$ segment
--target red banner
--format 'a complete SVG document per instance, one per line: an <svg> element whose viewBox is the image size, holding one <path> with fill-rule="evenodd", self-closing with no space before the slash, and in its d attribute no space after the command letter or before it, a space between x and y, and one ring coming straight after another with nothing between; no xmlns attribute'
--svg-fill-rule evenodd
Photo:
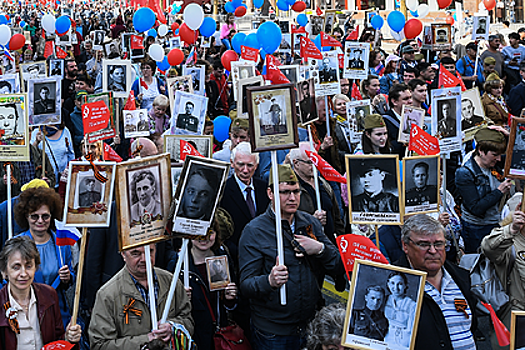
<svg viewBox="0 0 525 350"><path fill-rule="evenodd" d="M138 35L131 35L130 42L130 48L133 49L144 49L143 42L143 37Z"/></svg>
<svg viewBox="0 0 525 350"><path fill-rule="evenodd" d="M67 53L58 46L56 46L56 54L57 58L63 59L67 57Z"/></svg>
<svg viewBox="0 0 525 350"><path fill-rule="evenodd" d="M300 56L303 58L308 58L323 59L323 57L320 51L310 39L306 37L301 37L300 40Z"/></svg>
<svg viewBox="0 0 525 350"><path fill-rule="evenodd" d="M127 100L123 109L124 110L136 110L136 105L135 101L134 90L130 90L130 92Z"/></svg>
<svg viewBox="0 0 525 350"><path fill-rule="evenodd" d="M359 32L359 25L357 25L356 29L355 29L350 33L346 39L348 41L356 41L358 40Z"/></svg>
<svg viewBox="0 0 525 350"><path fill-rule="evenodd" d="M319 16L320 16L324 13L323 12L319 6L317 6L316 10L316 14Z"/></svg>
<svg viewBox="0 0 525 350"><path fill-rule="evenodd" d="M335 46L342 47L342 44L338 41L329 35L324 32L322 32L320 33L321 37L321 46L324 47L333 47Z"/></svg>
<svg viewBox="0 0 525 350"><path fill-rule="evenodd" d="M377 262L385 264L389 264L388 260L384 256L376 245L367 237L353 234L340 235L336 238L339 251L349 280L354 266L355 259L359 259Z"/></svg>
<svg viewBox="0 0 525 350"><path fill-rule="evenodd" d="M452 87L454 87L458 85L462 82L462 79L455 76L446 69L444 68L442 64L440 64L439 76L438 85L439 88L443 87L447 88Z"/></svg>
<svg viewBox="0 0 525 350"><path fill-rule="evenodd" d="M357 100L361 100L363 99L359 89L357 85L354 80L352 85L351 92L351 99L355 101Z"/></svg>
<svg viewBox="0 0 525 350"><path fill-rule="evenodd" d="M241 45L241 58L246 60L253 61L257 62L258 60L259 50L247 46Z"/></svg>
<svg viewBox="0 0 525 350"><path fill-rule="evenodd" d="M185 160L186 156L190 155L193 156L205 157L199 153L194 147L192 144L186 141L181 139L180 142L180 160L183 161Z"/></svg>
<svg viewBox="0 0 525 350"><path fill-rule="evenodd" d="M104 160L106 161L110 161L121 162L123 159L117 154L113 148L106 143L104 141Z"/></svg>
<svg viewBox="0 0 525 350"><path fill-rule="evenodd" d="M346 184L347 183L346 178L340 175L332 166L316 153L306 150L305 151L306 154L313 163L324 178L328 181L334 181Z"/></svg>
<svg viewBox="0 0 525 350"><path fill-rule="evenodd" d="M82 106L82 116L83 120L84 134L88 134L94 132L104 129L108 126L110 112L104 101L95 101L97 102L87 103Z"/></svg>
<svg viewBox="0 0 525 350"><path fill-rule="evenodd" d="M277 59L273 56L268 54L267 56L266 54L266 78L267 80L271 80L272 84L281 84L290 83L290 82L278 67L277 62L278 64Z"/></svg>
<svg viewBox="0 0 525 350"><path fill-rule="evenodd" d="M415 151L419 155L435 155L440 153L439 142L437 138L430 135L417 125L413 124L411 129L411 133L409 143L409 151Z"/></svg>

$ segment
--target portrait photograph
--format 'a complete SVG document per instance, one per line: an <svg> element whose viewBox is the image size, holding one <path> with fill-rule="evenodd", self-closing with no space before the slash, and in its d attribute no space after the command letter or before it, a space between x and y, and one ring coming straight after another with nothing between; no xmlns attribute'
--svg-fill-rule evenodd
<svg viewBox="0 0 525 350"><path fill-rule="evenodd" d="M290 21L284 20L279 20L277 24L278 24L279 28L281 29L281 33L284 34L289 34L290 32Z"/></svg>
<svg viewBox="0 0 525 350"><path fill-rule="evenodd" d="M203 36L201 37L200 46L202 48L210 48L211 46L211 38L213 37L207 37Z"/></svg>
<svg viewBox="0 0 525 350"><path fill-rule="evenodd" d="M171 178L173 194L174 196L176 189L177 189L181 174L182 173L183 163L173 163L172 161L171 166Z"/></svg>
<svg viewBox="0 0 525 350"><path fill-rule="evenodd" d="M300 123L303 125L307 125L319 119L316 106L315 99L315 87L314 80L315 79L312 78L302 81L297 84L297 92L299 104L300 118Z"/></svg>
<svg viewBox="0 0 525 350"><path fill-rule="evenodd" d="M403 214L401 196L401 188L399 172L399 155L346 155L346 166L347 180L349 202L350 218L350 223L361 224L403 224Z"/></svg>
<svg viewBox="0 0 525 350"><path fill-rule="evenodd" d="M346 104L348 120L355 122L355 126L354 130L358 133L362 133L365 129L364 120L366 116L371 114L371 104L369 99L364 100L359 100L347 102ZM360 142L360 135L359 140Z"/></svg>
<svg viewBox="0 0 525 350"><path fill-rule="evenodd" d="M439 139L440 148L441 154L461 150L462 139L461 124L461 109L458 107L461 106L461 88L459 87L436 89L431 90L431 113L432 117L431 134Z"/></svg>
<svg viewBox="0 0 525 350"><path fill-rule="evenodd" d="M510 350L525 350L525 311L516 311L514 309L511 313L510 341Z"/></svg>
<svg viewBox="0 0 525 350"><path fill-rule="evenodd" d="M245 62L236 61L231 64L232 69L231 73L232 83L232 87L234 94L234 99L238 102L238 82L242 79L246 79L251 78L256 76L256 70L255 65Z"/></svg>
<svg viewBox="0 0 525 350"><path fill-rule="evenodd" d="M309 58L308 62L310 69L310 74L314 79L316 92L316 96L321 96L339 94L341 90L340 88L339 75L339 61L337 51L328 51L323 53L322 51L323 59L315 59Z"/></svg>
<svg viewBox="0 0 525 350"><path fill-rule="evenodd" d="M525 118L522 117L518 118L513 116L511 123L509 142L507 146L505 164L504 174L506 177L524 180L525 178Z"/></svg>
<svg viewBox="0 0 525 350"><path fill-rule="evenodd" d="M473 16L472 39L473 40L488 40L488 39L490 32L490 16L488 15L486 16Z"/></svg>
<svg viewBox="0 0 525 350"><path fill-rule="evenodd" d="M105 55L106 57L110 57L110 55L118 55L114 58L120 57L119 43L118 40L114 40L112 41L104 44L104 49Z"/></svg>
<svg viewBox="0 0 525 350"><path fill-rule="evenodd" d="M69 31L70 40L70 44L72 45L76 45L79 44L77 35L76 34L76 27L71 27Z"/></svg>
<svg viewBox="0 0 525 350"><path fill-rule="evenodd" d="M370 45L364 43L360 43L347 41L345 44L344 53L344 60L343 77L350 79L366 79L368 75L369 67L369 63Z"/></svg>
<svg viewBox="0 0 525 350"><path fill-rule="evenodd" d="M194 94L205 96L205 65L198 65L192 66L184 65L182 75L188 75L191 77L193 86Z"/></svg>
<svg viewBox="0 0 525 350"><path fill-rule="evenodd" d="M452 48L451 37L452 39L451 30L451 24L431 24L432 32L432 50L438 51L443 50L449 50Z"/></svg>
<svg viewBox="0 0 525 350"><path fill-rule="evenodd" d="M310 15L310 19L309 23L311 24L311 33L312 37L313 37L320 34L324 29L324 25L325 17L323 16L318 16Z"/></svg>
<svg viewBox="0 0 525 350"><path fill-rule="evenodd" d="M252 149L255 152L270 150L285 149L298 147L298 137L296 113L295 89L293 84L281 84L272 86L252 87L247 89L248 95L248 108L250 120L250 130Z"/></svg>
<svg viewBox="0 0 525 350"><path fill-rule="evenodd" d="M150 136L150 123L148 111L147 109L141 109L137 110L123 110L124 122L124 137L129 138L146 137Z"/></svg>
<svg viewBox="0 0 525 350"><path fill-rule="evenodd" d="M120 97L127 98L132 84L131 64L129 60L115 60L117 59L110 60L107 59L103 60L102 77L102 85L103 91L112 92L114 97Z"/></svg>
<svg viewBox="0 0 525 350"><path fill-rule="evenodd" d="M405 215L435 212L439 211L439 191L440 169L440 159L438 154L433 156L425 156L403 157L403 186Z"/></svg>
<svg viewBox="0 0 525 350"><path fill-rule="evenodd" d="M299 82L300 78L300 76L299 65L280 65L282 66L278 66L278 68L286 77L290 82L291 83L295 85Z"/></svg>
<svg viewBox="0 0 525 350"><path fill-rule="evenodd" d="M209 228L220 198L224 188L225 182L229 174L230 167L230 163L223 162L211 159L191 156L187 156L184 165L181 176L182 182L179 182L175 197L178 201L175 210L175 214L173 227L173 231L179 234L184 234L205 236Z"/></svg>
<svg viewBox="0 0 525 350"><path fill-rule="evenodd" d="M116 133L116 118L114 104L113 94L114 93L110 92L97 93L99 94L88 95L84 96L83 100L83 104L95 102L99 101L103 101L106 105L110 112L109 121L107 127L101 130L90 133L87 136L88 142L91 143L101 140L107 139L115 137Z"/></svg>
<svg viewBox="0 0 525 350"><path fill-rule="evenodd" d="M410 139L410 134L412 125L416 125L423 128L424 124L425 115L425 111L424 109L411 106L407 105L403 105L401 116L401 121L400 125L403 126L399 128L398 141L402 143L408 144Z"/></svg>
<svg viewBox="0 0 525 350"><path fill-rule="evenodd" d="M65 61L62 59L51 59L49 62L49 77L56 76L63 78L64 76L64 69Z"/></svg>
<svg viewBox="0 0 525 350"><path fill-rule="evenodd" d="M34 79L29 81L28 86L29 108L29 125L32 126L61 124L61 77L53 77L42 79Z"/></svg>
<svg viewBox="0 0 525 350"><path fill-rule="evenodd" d="M463 142L469 141L473 139L474 135L480 128L488 123L482 104L478 87L477 87L461 92L461 129L464 135Z"/></svg>
<svg viewBox="0 0 525 350"><path fill-rule="evenodd" d="M64 48L68 46L71 46L71 36L70 31L69 31L62 35L56 35L55 40L55 42L57 46L61 46Z"/></svg>
<svg viewBox="0 0 525 350"><path fill-rule="evenodd" d="M170 38L169 39L169 44L170 50L176 48L180 48L181 46L181 42L180 37L172 37Z"/></svg>
<svg viewBox="0 0 525 350"><path fill-rule="evenodd" d="M116 170L116 162L95 162L97 174L95 174L93 166L87 161L70 161L69 166L66 194L64 209L64 215L66 226L87 227L108 227L110 223L111 210L113 198L114 185Z"/></svg>
<svg viewBox="0 0 525 350"><path fill-rule="evenodd" d="M96 51L101 51L104 49L105 33L103 30L95 30L93 33L93 50Z"/></svg>
<svg viewBox="0 0 525 350"><path fill-rule="evenodd" d="M193 85L191 76L187 75L186 76L182 76L170 78L167 79L166 87L168 92L168 96L170 101L170 111L174 110L175 97L176 91L181 91L193 94Z"/></svg>
<svg viewBox="0 0 525 350"><path fill-rule="evenodd" d="M135 159L117 164L117 190L116 195L119 199L116 204L119 228L119 245L121 250L161 241L170 238L165 234L165 229L171 201L172 193L169 155L163 154L140 159Z"/></svg>
<svg viewBox="0 0 525 350"><path fill-rule="evenodd" d="M308 34L306 33L293 33L292 35L292 39L293 53L296 55L300 55L300 49L301 37L307 37Z"/></svg>
<svg viewBox="0 0 525 350"><path fill-rule="evenodd" d="M47 77L47 66L46 61L38 61L40 62L22 63L20 65L20 71L21 79L24 83L23 88L25 93L27 90L27 81L34 79L42 79Z"/></svg>
<svg viewBox="0 0 525 350"><path fill-rule="evenodd" d="M255 76L253 77L239 80L238 84L237 101L237 107L238 117L248 119L248 107L247 88L251 87L255 87L264 86L264 80L262 76Z"/></svg>
<svg viewBox="0 0 525 350"><path fill-rule="evenodd" d="M172 164L176 163L181 162L180 151L181 139L189 143L203 156L207 158L211 158L212 154L213 142L213 136L209 135L164 135L164 152L169 153L171 162Z"/></svg>
<svg viewBox="0 0 525 350"><path fill-rule="evenodd" d="M0 95L4 95L11 94L20 93L20 80L19 75L15 74L5 74L0 76Z"/></svg>
<svg viewBox="0 0 525 350"><path fill-rule="evenodd" d="M29 141L30 139L28 117L28 103L26 94L13 94L9 95L0 95L0 161L30 161Z"/></svg>
<svg viewBox="0 0 525 350"><path fill-rule="evenodd" d="M225 254L221 256L207 257L205 260L206 264L208 283L210 287L210 291L221 290L226 288L231 281L228 262L228 258Z"/></svg>
<svg viewBox="0 0 525 350"><path fill-rule="evenodd" d="M331 10L327 10L325 13L325 18L324 29L323 31L327 34L331 35L333 33L336 17L335 18L336 14L335 11Z"/></svg>
<svg viewBox="0 0 525 350"><path fill-rule="evenodd" d="M341 344L352 349L381 350L393 349L400 350L410 350L414 349L421 307L425 288L426 272L368 261L356 259L353 270ZM375 313L375 320L371 321L370 314Z"/></svg>
<svg viewBox="0 0 525 350"><path fill-rule="evenodd" d="M172 110L171 123L171 134L199 135L203 134L208 102L208 98L194 94L189 93L178 90L175 93L174 105Z"/></svg>

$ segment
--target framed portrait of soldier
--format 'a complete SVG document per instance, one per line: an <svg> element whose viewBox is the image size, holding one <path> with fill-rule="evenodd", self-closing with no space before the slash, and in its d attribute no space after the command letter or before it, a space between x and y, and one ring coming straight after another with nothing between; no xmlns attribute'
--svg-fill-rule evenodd
<svg viewBox="0 0 525 350"><path fill-rule="evenodd" d="M64 76L64 71L65 61L62 59L51 59L49 62L49 69L48 76L51 77L57 76L63 78Z"/></svg>
<svg viewBox="0 0 525 350"><path fill-rule="evenodd" d="M506 155L504 174L506 177L525 180L525 119L523 115L520 117L512 117L511 124L509 142L507 146Z"/></svg>
<svg viewBox="0 0 525 350"><path fill-rule="evenodd" d="M210 291L219 290L225 289L231 281L229 267L228 262L228 258L225 254L221 256L207 257L205 260L207 272L208 284L210 287Z"/></svg>
<svg viewBox="0 0 525 350"><path fill-rule="evenodd" d="M324 24L325 20L325 16L317 16L311 15L310 17L311 31L311 35L314 36L318 35L323 31L325 26Z"/></svg>
<svg viewBox="0 0 525 350"><path fill-rule="evenodd" d="M411 106L407 105L403 105L401 116L401 120L398 137L398 142L408 144L410 139L410 134L412 125L416 125L423 128L424 124L425 115L425 111L424 109Z"/></svg>
<svg viewBox="0 0 525 350"><path fill-rule="evenodd" d="M176 91L181 91L193 94L193 85L191 76L185 75L187 76L183 76L168 78L166 83L167 87L168 95L170 102L170 111L173 111L174 107L175 99L175 95Z"/></svg>
<svg viewBox="0 0 525 350"><path fill-rule="evenodd" d="M112 138L116 135L116 126L118 123L117 116L115 112L113 94L112 92L104 92L96 94L84 96L82 103L90 103L99 101L103 101L106 105L110 112L109 121L107 127L101 130L95 132L89 133L87 136L89 144L90 143L101 140Z"/></svg>
<svg viewBox="0 0 525 350"><path fill-rule="evenodd" d="M57 76L41 79L33 79L28 82L29 119L29 125L33 126L59 124L61 123L61 77L55 77Z"/></svg>
<svg viewBox="0 0 525 350"><path fill-rule="evenodd" d="M185 141L188 143L198 152L204 157L211 158L212 154L213 144L213 136L205 135L164 135L164 151L170 155L170 159L172 164L182 162L185 160L181 160L181 140Z"/></svg>
<svg viewBox="0 0 525 350"><path fill-rule="evenodd" d="M511 313L510 341L510 350L525 350L525 311L516 311L514 309Z"/></svg>
<svg viewBox="0 0 525 350"><path fill-rule="evenodd" d="M147 109L141 109L137 110L123 110L124 122L124 138L131 138L146 137L150 136L150 119Z"/></svg>
<svg viewBox="0 0 525 350"><path fill-rule="evenodd" d="M250 139L253 151L258 152L270 150L286 149L298 147L298 137L296 113L295 90L293 83L258 87L251 87L247 89L248 97L248 109L250 121Z"/></svg>
<svg viewBox="0 0 525 350"><path fill-rule="evenodd" d="M461 87L454 87L452 88L444 88L431 90L431 98L432 102L431 106L432 126L431 134L439 139L441 153L447 153L460 150L462 141L461 122L461 115L462 111L458 108L461 106Z"/></svg>
<svg viewBox="0 0 525 350"><path fill-rule="evenodd" d="M55 44L58 46L66 47L71 45L71 32L69 31L62 35L56 35L55 40Z"/></svg>
<svg viewBox="0 0 525 350"><path fill-rule="evenodd" d="M324 32L330 35L332 34L335 26L336 15L336 11L334 10L326 10L325 15L324 28Z"/></svg>
<svg viewBox="0 0 525 350"><path fill-rule="evenodd" d="M292 36L289 32L288 34L282 34L280 46L279 45L278 52L281 53L286 53L290 54L291 53L292 45Z"/></svg>
<svg viewBox="0 0 525 350"><path fill-rule="evenodd" d="M176 48L180 48L181 46L181 42L180 37L171 37L173 38L169 38L169 44L170 50Z"/></svg>
<svg viewBox="0 0 525 350"><path fill-rule="evenodd" d="M0 95L0 161L30 161L29 143L30 139L28 117L28 103L26 94L12 94L8 95Z"/></svg>
<svg viewBox="0 0 525 350"><path fill-rule="evenodd" d="M232 62L231 68L232 68L231 74L232 80L232 87L234 94L234 99L238 102L238 82L243 79L251 78L256 76L256 69L254 65L246 62L235 61L237 62Z"/></svg>
<svg viewBox="0 0 525 350"><path fill-rule="evenodd" d="M248 119L248 105L247 88L252 87L257 87L264 86L264 80L262 76L255 76L253 77L239 80L237 86L238 86L237 99L237 110L239 118L244 118Z"/></svg>
<svg viewBox="0 0 525 350"><path fill-rule="evenodd" d="M316 106L315 99L315 87L314 80L315 79L311 78L303 81L300 81L297 85L297 92L299 104L300 118L300 123L303 125L307 125L319 119Z"/></svg>
<svg viewBox="0 0 525 350"><path fill-rule="evenodd" d="M184 165L176 192L175 198L178 200L175 209L175 215L173 221L173 231L179 234L205 236L212 221L224 188L225 182L229 174L230 163L223 162L211 159L192 156L187 156Z"/></svg>
<svg viewBox="0 0 525 350"><path fill-rule="evenodd" d="M371 114L371 104L369 99L361 100L351 101L346 104L348 120L351 121L355 121L354 126L355 125L353 129L354 133L358 133L358 143L361 137L361 133L365 130L364 120L366 116Z"/></svg>
<svg viewBox="0 0 525 350"><path fill-rule="evenodd" d="M488 40L488 39L490 32L490 17L491 16L487 15L485 16L473 16L472 41L473 40Z"/></svg>
<svg viewBox="0 0 525 350"><path fill-rule="evenodd" d="M174 106L172 110L171 127L171 134L202 135L203 133L208 102L208 98L203 96L188 93L180 91L175 92Z"/></svg>
<svg viewBox="0 0 525 350"><path fill-rule="evenodd" d="M474 87L474 88L461 92L461 129L463 134L463 142L469 141L473 139L474 135L482 126L487 125L488 120L485 116L484 108L483 108L478 87Z"/></svg>
<svg viewBox="0 0 525 350"><path fill-rule="evenodd" d="M97 51L101 51L104 49L105 33L103 30L95 30L93 36L93 50Z"/></svg>
<svg viewBox="0 0 525 350"><path fill-rule="evenodd" d="M298 32L293 32L292 35L292 41L293 53L296 55L300 55L300 51L301 37L307 37L308 34L304 32L296 33Z"/></svg>
<svg viewBox="0 0 525 350"><path fill-rule="evenodd" d="M205 71L206 67L203 65L197 65L193 66L183 65L183 74L181 75L186 75L190 76L192 80L192 84L194 92L193 93L198 95L205 96Z"/></svg>
<svg viewBox="0 0 525 350"><path fill-rule="evenodd" d="M403 179L402 184L403 186L405 215L435 212L439 210L440 160L439 155L421 156L407 157L403 158Z"/></svg>
<svg viewBox="0 0 525 350"><path fill-rule="evenodd" d="M403 204L401 200L401 188L399 172L399 159L398 155L346 155L346 166L348 193L349 200L350 222L357 224L373 224L398 225L403 223Z"/></svg>
<svg viewBox="0 0 525 350"><path fill-rule="evenodd" d="M64 209L65 226L88 227L108 227L110 223L116 168L116 162L95 162L95 168L87 161L70 161L69 166L66 194Z"/></svg>
<svg viewBox="0 0 525 350"><path fill-rule="evenodd" d="M47 65L46 61L40 61L38 62L33 62L24 64L20 64L20 69L21 81L25 83L21 86L23 86L24 92L27 91L27 82L32 79L42 79L47 77Z"/></svg>
<svg viewBox="0 0 525 350"><path fill-rule="evenodd" d="M366 43L361 43L348 41L345 43L344 54L344 60L343 77L350 79L366 79L368 76L369 59L370 49L370 45Z"/></svg>
<svg viewBox="0 0 525 350"><path fill-rule="evenodd" d="M165 231L172 195L169 154L162 154L155 156L122 162L117 165L116 175L116 195L119 199L116 203L117 214L119 229L119 248L123 250L142 245L158 242L169 238Z"/></svg>
<svg viewBox="0 0 525 350"><path fill-rule="evenodd" d="M289 34L290 32L290 21L286 20L279 20L277 24L278 24L279 28L281 29L281 33L284 34Z"/></svg>
<svg viewBox="0 0 525 350"><path fill-rule="evenodd" d="M368 261L356 259L353 270L341 344L351 349L380 350L388 349L409 350L414 350L422 302L425 288L426 272Z"/></svg>
<svg viewBox="0 0 525 350"><path fill-rule="evenodd" d="M106 57L110 57L110 55L112 55L116 58L120 57L119 42L116 40L114 40L110 42L104 44L104 50Z"/></svg>
<svg viewBox="0 0 525 350"><path fill-rule="evenodd" d="M431 23L432 35L432 50L437 51L446 50L450 50L452 47L452 40L451 25L442 23Z"/></svg>
<svg viewBox="0 0 525 350"><path fill-rule="evenodd" d="M5 74L0 76L0 95L4 95L11 94L20 93L20 79L19 75L15 74Z"/></svg>
<svg viewBox="0 0 525 350"><path fill-rule="evenodd" d="M278 68L286 77L290 82L291 83L295 85L299 82L300 78L300 74L299 65L280 65L282 66L278 66Z"/></svg>
<svg viewBox="0 0 525 350"><path fill-rule="evenodd" d="M128 60L123 60L111 59L113 60L103 59L102 78L102 85L103 91L112 92L114 97L119 98L126 98L131 88L132 83L131 62Z"/></svg>
<svg viewBox="0 0 525 350"><path fill-rule="evenodd" d="M310 76L314 78L316 93L317 96L322 96L338 94L341 93L339 77L339 60L337 51L329 51L325 52L322 52L323 58L321 59L316 59L308 58L308 64L310 72Z"/></svg>

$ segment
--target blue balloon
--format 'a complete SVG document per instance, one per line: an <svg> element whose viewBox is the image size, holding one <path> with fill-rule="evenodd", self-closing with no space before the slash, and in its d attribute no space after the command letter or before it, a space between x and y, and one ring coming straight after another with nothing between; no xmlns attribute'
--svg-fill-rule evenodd
<svg viewBox="0 0 525 350"><path fill-rule="evenodd" d="M232 0L233 5L235 9L242 5L242 0Z"/></svg>
<svg viewBox="0 0 525 350"><path fill-rule="evenodd" d="M164 71L168 71L166 70L170 69L171 65L169 64L167 56L166 55L162 61L157 63L159 70Z"/></svg>
<svg viewBox="0 0 525 350"><path fill-rule="evenodd" d="M371 24L374 29L379 30L383 27L384 23L384 19L379 15L374 15L371 20ZM412 14L412 11L411 12Z"/></svg>
<svg viewBox="0 0 525 350"><path fill-rule="evenodd" d="M287 11L289 10L289 6L286 0L278 0L277 2L277 6L279 10L283 11Z"/></svg>
<svg viewBox="0 0 525 350"><path fill-rule="evenodd" d="M7 19L4 15L0 15L0 25L5 24L9 23L8 22Z"/></svg>
<svg viewBox="0 0 525 350"><path fill-rule="evenodd" d="M247 36L245 33L240 32L236 34L235 34L231 41L231 44L233 48L236 53L241 54L241 45L244 45L245 40Z"/></svg>
<svg viewBox="0 0 525 350"><path fill-rule="evenodd" d="M156 18L155 14L151 8L143 7L136 11L133 17L133 24L136 31L140 33L145 32L152 28L155 23Z"/></svg>
<svg viewBox="0 0 525 350"><path fill-rule="evenodd" d="M213 133L215 138L218 142L222 142L229 138L229 130L231 122L231 118L230 118L226 116L217 116L213 121L214 126L214 130Z"/></svg>
<svg viewBox="0 0 525 350"><path fill-rule="evenodd" d="M321 51L330 51L331 47L329 46L327 46L321 47L321 36L320 34L316 36L316 37L313 41L317 48Z"/></svg>
<svg viewBox="0 0 525 350"><path fill-rule="evenodd" d="M418 13L416 12L418 11L414 11L410 10L410 14L414 17L419 17Z"/></svg>
<svg viewBox="0 0 525 350"><path fill-rule="evenodd" d="M235 7L232 2L226 2L225 6L224 7L225 10L229 13L234 13L235 11Z"/></svg>
<svg viewBox="0 0 525 350"><path fill-rule="evenodd" d="M267 21L260 25L257 31L257 38L259 43L264 51L268 54L273 54L277 49L279 47L282 40L282 34L280 29L278 25L271 21Z"/></svg>
<svg viewBox="0 0 525 350"><path fill-rule="evenodd" d="M289 6L293 6L295 4L296 0L285 0L286 2Z"/></svg>
<svg viewBox="0 0 525 350"><path fill-rule="evenodd" d="M305 27L308 22L308 19L306 15L302 13L298 15L296 19L297 22L300 26Z"/></svg>
<svg viewBox="0 0 525 350"><path fill-rule="evenodd" d="M56 32L60 34L65 33L70 29L71 25L71 21L69 17L64 15L65 16L61 16L56 20L55 25Z"/></svg>
<svg viewBox="0 0 525 350"><path fill-rule="evenodd" d="M262 59L265 60L267 54L266 53L264 50L265 49L261 49L259 52ZM266 74L265 72L266 66L263 66L263 70L264 69L262 74Z"/></svg>
<svg viewBox="0 0 525 350"><path fill-rule="evenodd" d="M406 20L404 15L399 11L393 11L388 15L387 20L388 24L392 30L399 33L404 27L405 23Z"/></svg>
<svg viewBox="0 0 525 350"><path fill-rule="evenodd" d="M200 33L201 34L206 37L210 37L211 36L215 33L216 29L216 21L211 17L205 17L199 29Z"/></svg>
<svg viewBox="0 0 525 350"><path fill-rule="evenodd" d="M147 35L152 37L155 38L157 37L157 33L156 29L153 28L149 30L147 34Z"/></svg>
<svg viewBox="0 0 525 350"><path fill-rule="evenodd" d="M26 24L25 21L21 21L20 23L20 27L23 28L24 28Z"/></svg>
<svg viewBox="0 0 525 350"><path fill-rule="evenodd" d="M264 0L253 0L253 4L255 8L258 8L262 7L262 6L264 2Z"/></svg>
<svg viewBox="0 0 525 350"><path fill-rule="evenodd" d="M256 33L252 33L248 35L247 36L244 41L243 45L246 46L256 49L259 49L261 46L258 40L258 37Z"/></svg>

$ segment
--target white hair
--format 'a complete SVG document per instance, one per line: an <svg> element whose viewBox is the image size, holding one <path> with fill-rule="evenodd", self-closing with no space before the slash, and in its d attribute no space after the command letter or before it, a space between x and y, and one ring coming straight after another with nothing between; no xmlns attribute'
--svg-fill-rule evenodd
<svg viewBox="0 0 525 350"><path fill-rule="evenodd" d="M306 154L305 150L310 150L310 143L306 141L303 141L299 143L299 147L290 150L289 155L290 161L293 166L293 161L297 159L303 159L303 157L304 157L308 158Z"/></svg>
<svg viewBox="0 0 525 350"><path fill-rule="evenodd" d="M259 164L259 154L257 153L252 153L251 146L252 145L248 142L244 141L238 144L231 152L230 160L233 163L237 154L249 156L254 156L256 164Z"/></svg>

